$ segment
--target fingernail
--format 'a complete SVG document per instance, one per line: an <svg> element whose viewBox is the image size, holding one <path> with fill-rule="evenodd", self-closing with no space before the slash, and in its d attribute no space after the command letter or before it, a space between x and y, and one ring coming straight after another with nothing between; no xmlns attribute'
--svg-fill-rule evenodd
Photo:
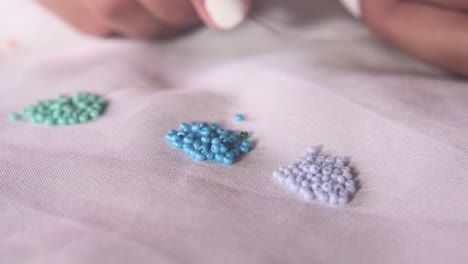
<svg viewBox="0 0 468 264"><path fill-rule="evenodd" d="M247 12L247 8L245 0L205 0L205 8L207 13L210 17L213 22L218 27L222 29L228 29L233 28L241 23L245 19Z"/></svg>
<svg viewBox="0 0 468 264"><path fill-rule="evenodd" d="M342 3L352 15L358 18L361 17L362 10L361 9L360 0L340 0Z"/></svg>

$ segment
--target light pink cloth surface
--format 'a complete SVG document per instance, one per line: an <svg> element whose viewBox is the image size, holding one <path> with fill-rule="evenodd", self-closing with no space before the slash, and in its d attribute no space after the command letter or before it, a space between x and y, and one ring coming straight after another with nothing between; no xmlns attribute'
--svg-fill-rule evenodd
<svg viewBox="0 0 468 264"><path fill-rule="evenodd" d="M336 3L292 1L290 7L312 21L293 19L279 7L266 10L243 28L228 34L202 31L168 44L147 44L122 41L95 41L81 38L59 51L33 51L26 47L0 55L0 173L0 263L113 263L269 263L464 263L468 257L468 87L465 81L444 79L371 38L362 27L348 18ZM328 153L351 156L363 188L347 208L333 208L304 203L273 183L270 176L273 170L303 154L311 144L322 144ZM230 128L250 131L258 144L253 152L232 166L194 162L164 142L164 133L182 121L217 121ZM9 113L20 110L35 100L77 91L98 92L111 101L105 116L94 122L73 127L53 128L5 121ZM232 119L234 113L246 113L248 121L236 124Z"/></svg>

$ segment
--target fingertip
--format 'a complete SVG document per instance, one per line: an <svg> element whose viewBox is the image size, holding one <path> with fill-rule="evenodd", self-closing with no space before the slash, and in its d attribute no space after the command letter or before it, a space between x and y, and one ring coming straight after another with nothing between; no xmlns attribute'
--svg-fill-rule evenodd
<svg viewBox="0 0 468 264"><path fill-rule="evenodd" d="M227 30L232 29L240 25L246 18L250 10L251 0L192 0L193 3L198 13L207 26L212 28L220 30Z"/></svg>

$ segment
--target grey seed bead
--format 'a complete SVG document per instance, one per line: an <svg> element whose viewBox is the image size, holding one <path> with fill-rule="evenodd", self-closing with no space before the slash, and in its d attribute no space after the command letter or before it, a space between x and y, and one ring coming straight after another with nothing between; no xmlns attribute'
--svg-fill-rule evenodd
<svg viewBox="0 0 468 264"><path fill-rule="evenodd" d="M335 160L338 162L339 161L343 163L343 164L347 164L349 162L349 158L345 157L339 157Z"/></svg>
<svg viewBox="0 0 468 264"><path fill-rule="evenodd" d="M301 186L300 184L296 182L291 182L293 183L289 183L288 186L289 190L291 190L293 192L298 192Z"/></svg>
<svg viewBox="0 0 468 264"><path fill-rule="evenodd" d="M316 161L318 163L323 163L325 161L325 157L323 156L317 156Z"/></svg>
<svg viewBox="0 0 468 264"><path fill-rule="evenodd" d="M337 179L339 175L337 174L331 174L330 177L331 179L336 180L337 180Z"/></svg>
<svg viewBox="0 0 468 264"><path fill-rule="evenodd" d="M298 175L303 177L306 178L307 177L307 173L303 171L301 171Z"/></svg>
<svg viewBox="0 0 468 264"><path fill-rule="evenodd" d="M320 149L319 151L319 147L315 146L311 146L308 151L308 154L314 155L319 153Z"/></svg>
<svg viewBox="0 0 468 264"><path fill-rule="evenodd" d="M312 185L312 189L315 190L321 189L321 184L318 182L313 182Z"/></svg>
<svg viewBox="0 0 468 264"><path fill-rule="evenodd" d="M349 197L350 193L345 189L341 190L338 192L339 197L340 196L344 196Z"/></svg>
<svg viewBox="0 0 468 264"><path fill-rule="evenodd" d="M273 174L274 179L277 181L282 183L283 182L284 182L287 176L285 175L280 171L274 171Z"/></svg>
<svg viewBox="0 0 468 264"><path fill-rule="evenodd" d="M349 167L345 167L341 168L341 171L344 173L348 172L351 173L351 168Z"/></svg>
<svg viewBox="0 0 468 264"><path fill-rule="evenodd" d="M327 203L329 198L327 193L322 192L324 191L319 190L315 190L314 193L317 198L318 201L322 203Z"/></svg>
<svg viewBox="0 0 468 264"><path fill-rule="evenodd" d="M278 170L282 172L283 172L288 168L284 167L280 167Z"/></svg>
<svg viewBox="0 0 468 264"><path fill-rule="evenodd" d="M338 198L339 198L337 194L335 193L331 193L329 196L329 204L336 205L338 202Z"/></svg>
<svg viewBox="0 0 468 264"><path fill-rule="evenodd" d="M342 196L340 195L338 199L338 204L343 205L347 204L349 200L349 197L347 196Z"/></svg>
<svg viewBox="0 0 468 264"><path fill-rule="evenodd" d="M315 174L315 176L321 178L324 176L320 173Z"/></svg>
<svg viewBox="0 0 468 264"><path fill-rule="evenodd" d="M306 160L310 162L313 162L315 160L315 156L307 156Z"/></svg>
<svg viewBox="0 0 468 264"><path fill-rule="evenodd" d="M300 173L302 171L298 168L295 168L291 171L293 172L291 173L296 175Z"/></svg>
<svg viewBox="0 0 468 264"><path fill-rule="evenodd" d="M311 178L312 182L316 182L320 183L321 181L321 177L315 176L313 178L312 176L312 180Z"/></svg>
<svg viewBox="0 0 468 264"><path fill-rule="evenodd" d="M297 167L293 165L289 165L288 168L288 169L292 170L293 169Z"/></svg>
<svg viewBox="0 0 468 264"><path fill-rule="evenodd" d="M325 182L323 183L322 183L321 187L324 192L330 192L332 189L332 187L330 183L329 182ZM326 177L325 175L324 177Z"/></svg>
<svg viewBox="0 0 468 264"><path fill-rule="evenodd" d="M310 166L310 172L313 174L317 174L319 172L320 168L320 167L315 164L314 164Z"/></svg>
<svg viewBox="0 0 468 264"><path fill-rule="evenodd" d="M286 175L291 175L292 172L291 169L288 168L286 169L282 172Z"/></svg>
<svg viewBox="0 0 468 264"><path fill-rule="evenodd" d="M325 176L322 176L321 180L324 182L328 182L330 179L331 178L327 175L323 175Z"/></svg>
<svg viewBox="0 0 468 264"><path fill-rule="evenodd" d="M296 177L296 182L301 182L306 179L305 176L302 176L300 175Z"/></svg>
<svg viewBox="0 0 468 264"><path fill-rule="evenodd" d="M355 186L355 182L352 180L348 180L345 182L345 186L351 186L349 185Z"/></svg>
<svg viewBox="0 0 468 264"><path fill-rule="evenodd" d="M305 200L310 201L314 200L315 196L313 192L313 191L308 188L304 188L304 187L299 190L301 191L299 191L302 196Z"/></svg>
<svg viewBox="0 0 468 264"><path fill-rule="evenodd" d="M310 186L311 182L310 180L306 179L307 180L303 180L301 183L302 187Z"/></svg>
<svg viewBox="0 0 468 264"><path fill-rule="evenodd" d="M354 194L356 191L356 187L353 185L349 185L345 186L345 188L349 193Z"/></svg>
<svg viewBox="0 0 468 264"><path fill-rule="evenodd" d="M341 169L337 168L336 167L333 171L334 174L341 175L343 173Z"/></svg>
<svg viewBox="0 0 468 264"><path fill-rule="evenodd" d="M323 175L331 175L332 173L332 168L328 166L327 167L323 167L322 170L321 169Z"/></svg>
<svg viewBox="0 0 468 264"><path fill-rule="evenodd" d="M315 176L313 174L309 173L307 173L307 177L306 175L307 179L313 180L311 179Z"/></svg>
<svg viewBox="0 0 468 264"><path fill-rule="evenodd" d="M351 173L349 172L344 172L343 175L343 177L347 179L348 180L352 180L353 177Z"/></svg>
<svg viewBox="0 0 468 264"><path fill-rule="evenodd" d="M330 156L325 159L325 163L332 164L334 164L336 162L336 158L331 156Z"/></svg>
<svg viewBox="0 0 468 264"><path fill-rule="evenodd" d="M302 170L305 172L310 172L310 165L307 165L303 166Z"/></svg>
<svg viewBox="0 0 468 264"><path fill-rule="evenodd" d="M345 188L342 184L336 183L333 185L333 191L337 193L338 193L343 190L345 190Z"/></svg>
<svg viewBox="0 0 468 264"><path fill-rule="evenodd" d="M341 161L337 160L335 163L335 167L340 168L344 167L346 165Z"/></svg>
<svg viewBox="0 0 468 264"><path fill-rule="evenodd" d="M301 164L297 166L299 167L298 168L301 170L303 170L304 166L305 165Z"/></svg>
<svg viewBox="0 0 468 264"><path fill-rule="evenodd" d="M343 184L346 182L346 178L344 176L340 175L339 175L336 180L340 183Z"/></svg>
<svg viewBox="0 0 468 264"><path fill-rule="evenodd" d="M289 184L295 182L295 177L293 175L289 175L287 179L285 180L285 184Z"/></svg>

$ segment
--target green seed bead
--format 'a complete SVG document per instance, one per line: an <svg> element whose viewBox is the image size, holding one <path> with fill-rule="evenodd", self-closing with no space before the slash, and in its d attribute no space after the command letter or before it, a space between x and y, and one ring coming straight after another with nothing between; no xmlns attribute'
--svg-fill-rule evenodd
<svg viewBox="0 0 468 264"><path fill-rule="evenodd" d="M44 124L48 126L52 126L56 125L56 120L51 117L47 117L44 122Z"/></svg>
<svg viewBox="0 0 468 264"><path fill-rule="evenodd" d="M13 113L9 115L9 120L12 121L18 121L20 119L20 115L17 113Z"/></svg>
<svg viewBox="0 0 468 264"><path fill-rule="evenodd" d="M90 118L86 113L86 115L84 114L79 116L79 121L81 122L85 122L90 120Z"/></svg>
<svg viewBox="0 0 468 264"><path fill-rule="evenodd" d="M66 125L67 123L67 119L62 117L57 119L57 124L60 125Z"/></svg>
<svg viewBox="0 0 468 264"><path fill-rule="evenodd" d="M38 122L42 122L44 119L44 115L43 115L39 113L34 115L34 119L38 121Z"/></svg>
<svg viewBox="0 0 468 264"><path fill-rule="evenodd" d="M79 123L78 122L78 120L74 118L68 118L67 120L67 124L72 125Z"/></svg>

